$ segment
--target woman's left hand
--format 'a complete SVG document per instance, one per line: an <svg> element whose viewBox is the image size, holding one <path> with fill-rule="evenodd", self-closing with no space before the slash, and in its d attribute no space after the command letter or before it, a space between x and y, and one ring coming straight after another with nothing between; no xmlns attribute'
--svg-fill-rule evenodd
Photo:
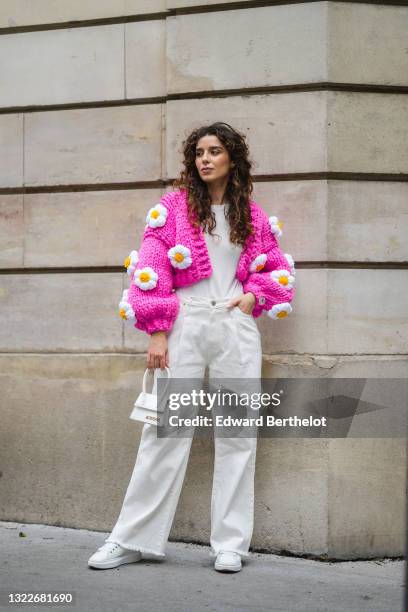
<svg viewBox="0 0 408 612"><path fill-rule="evenodd" d="M231 300L229 304L230 307L234 307L237 306L240 310L246 314L250 315L255 305L256 301L255 295L251 292L247 292L249 293L239 295Z"/></svg>

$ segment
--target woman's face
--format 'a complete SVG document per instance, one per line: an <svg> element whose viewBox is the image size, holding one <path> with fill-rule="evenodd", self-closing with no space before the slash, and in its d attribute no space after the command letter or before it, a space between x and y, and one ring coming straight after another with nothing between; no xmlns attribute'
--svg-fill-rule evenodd
<svg viewBox="0 0 408 612"><path fill-rule="evenodd" d="M206 135L198 140L196 147L196 153L195 162L200 177L205 183L210 184L221 179L225 179L229 174L231 166L231 160L228 152L226 148L215 135Z"/></svg>

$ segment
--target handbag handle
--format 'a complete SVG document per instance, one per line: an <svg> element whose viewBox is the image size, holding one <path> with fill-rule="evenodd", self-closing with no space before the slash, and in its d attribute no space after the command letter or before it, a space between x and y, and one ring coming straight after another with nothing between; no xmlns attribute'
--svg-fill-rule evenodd
<svg viewBox="0 0 408 612"><path fill-rule="evenodd" d="M149 373L150 369L148 368L146 368L144 373L142 387L143 392L146 393L146 384L147 376ZM166 369L168 379L172 378L171 377L171 373L170 370L166 365L165 367L165 371ZM153 371L153 377L154 375L154 369Z"/></svg>

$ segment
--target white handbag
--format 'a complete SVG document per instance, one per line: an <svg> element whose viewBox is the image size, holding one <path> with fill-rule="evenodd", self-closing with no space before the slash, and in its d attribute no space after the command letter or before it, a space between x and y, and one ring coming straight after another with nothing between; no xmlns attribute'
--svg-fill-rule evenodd
<svg viewBox="0 0 408 612"><path fill-rule="evenodd" d="M134 407L129 418L134 420L157 425L163 425L164 407L158 405L158 395L146 392L146 379L150 369L146 368L143 378L142 392L139 395L134 404ZM167 366L166 369L168 382L171 376L170 369ZM152 370L152 371L154 375L154 370Z"/></svg>

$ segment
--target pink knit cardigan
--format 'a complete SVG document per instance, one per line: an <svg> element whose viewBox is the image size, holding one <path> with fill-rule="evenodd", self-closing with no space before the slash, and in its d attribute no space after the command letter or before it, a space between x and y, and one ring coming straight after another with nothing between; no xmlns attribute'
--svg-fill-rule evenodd
<svg viewBox="0 0 408 612"><path fill-rule="evenodd" d="M133 250L124 263L131 279L130 288L124 291L119 307L121 316L135 327L150 334L160 330L170 331L179 312L179 301L176 288L190 285L212 275L212 267L202 228L194 228L188 220L187 191L182 189L164 194L159 203L149 209L146 218L147 222L139 252ZM242 249L236 271L236 278L243 283L243 293L252 292L257 300L251 314L256 318L265 310L273 319L282 318L292 311L290 304L295 294L294 283L295 270L292 255L282 253L276 237L281 234L280 225L276 217L269 217L254 201L250 200L251 220L256 232L248 238Z"/></svg>

